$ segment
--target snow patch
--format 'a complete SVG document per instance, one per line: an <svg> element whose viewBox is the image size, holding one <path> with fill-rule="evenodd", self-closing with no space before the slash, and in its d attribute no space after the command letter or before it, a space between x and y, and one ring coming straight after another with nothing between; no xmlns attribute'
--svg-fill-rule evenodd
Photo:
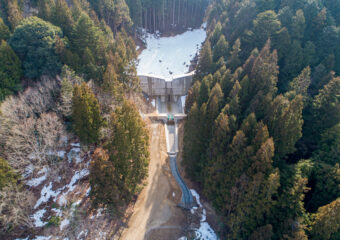
<svg viewBox="0 0 340 240"><path fill-rule="evenodd" d="M87 235L88 234L88 230L86 228L85 232L84 230L80 232L77 236L77 239L85 238Z"/></svg>
<svg viewBox="0 0 340 240"><path fill-rule="evenodd" d="M35 178L31 178L33 179L27 181L26 184L27 185L31 187L36 187L40 185L47 179L47 175L48 171L47 168L44 168L37 173L39 174L43 173L43 175L39 177Z"/></svg>
<svg viewBox="0 0 340 240"><path fill-rule="evenodd" d="M174 193L173 191L172 196L175 197L175 192Z"/></svg>
<svg viewBox="0 0 340 240"><path fill-rule="evenodd" d="M86 192L86 196L88 197L89 196L91 191L91 187L90 186Z"/></svg>
<svg viewBox="0 0 340 240"><path fill-rule="evenodd" d="M71 143L70 145L74 147L76 147L80 148L80 143Z"/></svg>
<svg viewBox="0 0 340 240"><path fill-rule="evenodd" d="M215 232L214 231L206 221L206 210L203 206L200 201L200 197L198 193L193 189L190 189L191 193L196 200L197 204L202 210L200 222L200 227L196 230L195 231L196 239L213 240L217 240L218 238ZM191 210L192 215L198 209L197 207L193 207Z"/></svg>
<svg viewBox="0 0 340 240"><path fill-rule="evenodd" d="M71 163L74 158L75 160L75 161L77 164L83 161L84 160L80 157L80 153L81 149L78 147L74 147L74 149L73 147L67 155L69 163Z"/></svg>
<svg viewBox="0 0 340 240"><path fill-rule="evenodd" d="M55 191L52 190L52 182L50 182L48 186L45 185L41 191L41 196L36 203L34 207L34 209L38 208L42 203L46 203L51 197L55 197L59 195L60 191L59 190Z"/></svg>
<svg viewBox="0 0 340 240"><path fill-rule="evenodd" d="M62 206L67 204L66 195L74 190L78 181L88 175L89 175L89 170L87 169L83 169L80 171L76 171L69 184L63 187L58 189L55 191L52 190L52 182L49 183L49 185L45 185L41 191L41 195L34 207L34 209L38 208L42 203L44 203L48 202L51 197L55 201L56 199L63 190L67 189L67 191L59 198L58 203L58 204Z"/></svg>
<svg viewBox="0 0 340 240"><path fill-rule="evenodd" d="M47 236L49 237L43 236L37 236L32 240L49 240L53 237L51 236Z"/></svg>
<svg viewBox="0 0 340 240"><path fill-rule="evenodd" d="M65 220L61 221L60 226L60 230L63 230L66 226L70 224L70 220L68 219L63 219Z"/></svg>
<svg viewBox="0 0 340 240"><path fill-rule="evenodd" d="M178 239L179 240L187 240L187 237L184 236Z"/></svg>
<svg viewBox="0 0 340 240"><path fill-rule="evenodd" d="M146 42L147 48L143 50L139 58L139 63L137 69L138 75L148 74L159 75L171 80L173 76L185 73L189 71L190 62L199 51L200 48L206 37L205 29L201 28L192 31L188 31L182 34L171 37L164 37L160 38L156 35L146 33Z"/></svg>
<svg viewBox="0 0 340 240"><path fill-rule="evenodd" d="M60 209L52 208L51 210L56 213L55 215L59 217L63 216L62 215L62 212L64 212Z"/></svg>
<svg viewBox="0 0 340 240"><path fill-rule="evenodd" d="M34 213L31 217L32 218L34 222L34 226L37 227L42 227L46 225L47 223L48 222L43 222L41 219L44 215L46 211L45 209L41 209Z"/></svg>

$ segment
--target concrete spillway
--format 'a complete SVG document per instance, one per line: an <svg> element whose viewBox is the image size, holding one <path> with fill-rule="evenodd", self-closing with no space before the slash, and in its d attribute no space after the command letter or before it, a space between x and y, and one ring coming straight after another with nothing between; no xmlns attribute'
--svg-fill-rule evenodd
<svg viewBox="0 0 340 240"><path fill-rule="evenodd" d="M185 209L189 209L196 205L192 196L191 192L180 175L177 165L178 142L178 126L177 121L179 121L175 119L173 123L169 124L166 120L165 127L166 139L168 155L169 155L170 165L172 173L182 192L181 202L180 202L179 206ZM176 104L172 104L174 105L172 109L180 109L182 108L177 106L182 106L180 97L178 103ZM161 105L160 106L161 108L165 108L164 107L161 101L159 101Z"/></svg>

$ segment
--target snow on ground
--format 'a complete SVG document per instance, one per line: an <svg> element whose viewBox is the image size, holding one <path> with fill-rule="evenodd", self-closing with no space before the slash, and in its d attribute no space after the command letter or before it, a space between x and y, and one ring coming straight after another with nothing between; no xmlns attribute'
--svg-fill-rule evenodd
<svg viewBox="0 0 340 240"><path fill-rule="evenodd" d="M47 175L48 171L47 168L44 168L38 172L38 174L42 174L43 172L43 175L39 177L30 179L30 180L26 182L26 186L27 185L31 187L36 187L40 185L44 181L47 179Z"/></svg>
<svg viewBox="0 0 340 240"><path fill-rule="evenodd" d="M82 239L86 238L87 234L88 234L88 230L86 229L85 231L81 231L77 236L77 239Z"/></svg>
<svg viewBox="0 0 340 240"><path fill-rule="evenodd" d="M43 236L37 236L32 240L50 240L52 236L47 236L49 237Z"/></svg>
<svg viewBox="0 0 340 240"><path fill-rule="evenodd" d="M91 187L90 186L86 192L86 196L89 196L91 191Z"/></svg>
<svg viewBox="0 0 340 240"><path fill-rule="evenodd" d="M44 215L46 211L45 209L41 209L34 213L31 217L32 218L34 222L34 226L37 227L42 227L47 224L47 222L43 222L41 219Z"/></svg>
<svg viewBox="0 0 340 240"><path fill-rule="evenodd" d="M89 174L89 170L87 169L83 169L80 171L76 171L71 180L69 184L65 185L65 186L54 191L52 190L53 186L52 182L51 182L47 185L44 186L41 191L41 195L34 207L34 209L38 208L42 203L44 203L48 202L51 197L52 197L55 201L58 196L63 190L67 189L67 191L61 196L59 200L58 203L61 205L66 205L67 202L65 196L66 195L74 190L78 181L83 178ZM62 198L64 200L60 200Z"/></svg>
<svg viewBox="0 0 340 240"><path fill-rule="evenodd" d="M62 222L61 220L60 226L60 230L64 230L62 229L70 224L70 220L66 218L66 220L65 218Z"/></svg>
<svg viewBox="0 0 340 240"><path fill-rule="evenodd" d="M82 158L80 156L80 149L81 151L80 147L77 146L73 147L67 155L69 163L71 163L74 158L77 164L81 162L82 160Z"/></svg>
<svg viewBox="0 0 340 240"><path fill-rule="evenodd" d="M64 212L60 209L54 208L50 209L56 213L55 215L57 216L60 217L64 214L61 213Z"/></svg>
<svg viewBox="0 0 340 240"><path fill-rule="evenodd" d="M45 185L42 189L41 191L41 195L37 202L36 203L34 207L34 209L38 208L42 203L46 203L52 196L54 198L59 195L60 191L59 188L57 191L53 191L52 188L52 182L50 182L49 185Z"/></svg>
<svg viewBox="0 0 340 240"><path fill-rule="evenodd" d="M51 236L47 236L49 237L43 236L37 236L31 240L49 240L53 237ZM29 236L28 237L21 239L18 238L14 240L27 240L31 239Z"/></svg>
<svg viewBox="0 0 340 240"><path fill-rule="evenodd" d="M137 69L138 75L146 74L159 75L171 80L174 75L181 75L188 72L191 61L199 50L203 41L206 39L206 34L205 29L201 28L190 31L188 31L182 34L171 37L162 37L160 38L156 35L146 33L146 40L147 48L143 51L139 57L139 63Z"/></svg>
<svg viewBox="0 0 340 240"><path fill-rule="evenodd" d="M196 200L198 207L202 209L200 224L200 227L196 230L195 231L195 239L210 240L217 240L218 238L215 232L214 231L206 221L206 211L200 201L200 197L198 193L193 189L190 189L191 192L193 196ZM198 209L197 207L193 207L191 210L192 215ZM187 239L186 237L182 237L177 240L185 240Z"/></svg>

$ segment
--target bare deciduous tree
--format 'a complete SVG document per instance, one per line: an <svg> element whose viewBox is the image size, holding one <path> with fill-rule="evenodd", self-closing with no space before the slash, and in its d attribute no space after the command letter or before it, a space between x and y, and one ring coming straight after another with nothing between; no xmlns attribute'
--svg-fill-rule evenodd
<svg viewBox="0 0 340 240"><path fill-rule="evenodd" d="M66 134L65 129L59 117L54 113L43 113L40 118L28 118L19 125L14 125L11 130L5 146L6 157L7 157L9 164L20 172L23 172L28 165L32 164L36 167L49 166L54 163L58 155L58 150L64 145L60 138Z"/></svg>
<svg viewBox="0 0 340 240"><path fill-rule="evenodd" d="M20 226L33 227L32 219L30 217L29 213L33 206L34 198L31 192L24 190L20 190L18 186L14 185L10 185L0 190L0 233L4 233L10 228Z"/></svg>

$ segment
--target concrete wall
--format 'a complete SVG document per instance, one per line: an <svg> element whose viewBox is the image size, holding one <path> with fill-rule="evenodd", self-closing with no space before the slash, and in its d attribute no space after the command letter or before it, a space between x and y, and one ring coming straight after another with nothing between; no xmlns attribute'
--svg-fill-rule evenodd
<svg viewBox="0 0 340 240"><path fill-rule="evenodd" d="M183 96L187 94L187 92L191 86L192 81L194 72L192 72L187 74L179 76L174 77L173 81L168 81L164 78L159 76L149 75L139 75L140 82L141 86L143 92L149 96L155 97L156 96L160 96L164 97L171 96L171 98L176 100L178 96Z"/></svg>

